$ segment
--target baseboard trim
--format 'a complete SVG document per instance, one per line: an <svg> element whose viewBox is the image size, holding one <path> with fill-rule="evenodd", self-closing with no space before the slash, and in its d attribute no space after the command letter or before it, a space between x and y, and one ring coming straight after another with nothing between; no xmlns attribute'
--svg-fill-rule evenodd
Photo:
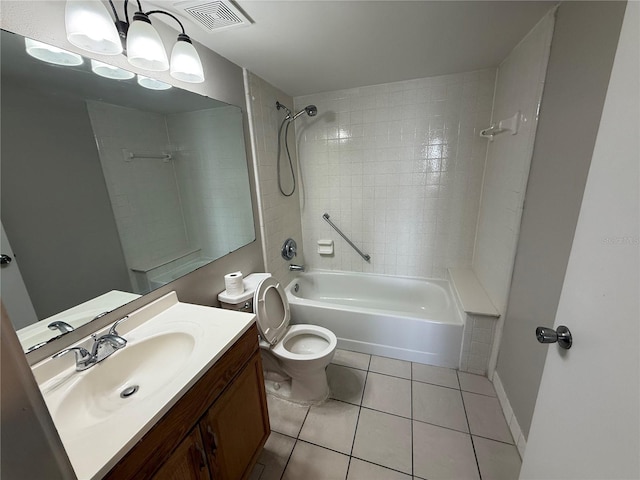
<svg viewBox="0 0 640 480"><path fill-rule="evenodd" d="M498 374L496 370L493 376L492 380L505 418L509 426L513 438L519 454L522 460L526 447L526 438L522 432L516 417L511 406Z"/></svg>

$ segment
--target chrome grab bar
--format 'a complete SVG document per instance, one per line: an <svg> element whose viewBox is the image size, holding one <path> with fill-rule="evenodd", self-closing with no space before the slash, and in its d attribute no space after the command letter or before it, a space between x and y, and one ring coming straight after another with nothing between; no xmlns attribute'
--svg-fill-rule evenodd
<svg viewBox="0 0 640 480"><path fill-rule="evenodd" d="M371 257L367 254L365 254L345 235L330 219L329 213L323 213L323 219L328 222L342 238L366 261L369 262Z"/></svg>

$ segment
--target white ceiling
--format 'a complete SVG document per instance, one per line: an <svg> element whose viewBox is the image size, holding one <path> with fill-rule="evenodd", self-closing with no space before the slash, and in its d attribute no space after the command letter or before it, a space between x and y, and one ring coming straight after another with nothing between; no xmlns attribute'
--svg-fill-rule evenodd
<svg viewBox="0 0 640 480"><path fill-rule="evenodd" d="M479 69L497 66L547 11L555 5L556 1L357 1L297 0L281 1L259 0L239 0L235 3L253 20L254 25L210 33L193 23L185 27L190 36L228 59L258 75L290 95L294 96ZM177 2L156 0L152 2L172 11L171 5Z"/></svg>

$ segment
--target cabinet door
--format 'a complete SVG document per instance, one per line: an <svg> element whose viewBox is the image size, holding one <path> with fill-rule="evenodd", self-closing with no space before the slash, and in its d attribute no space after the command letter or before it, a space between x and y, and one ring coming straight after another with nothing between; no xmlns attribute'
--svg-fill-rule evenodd
<svg viewBox="0 0 640 480"><path fill-rule="evenodd" d="M199 428L197 426L191 432L180 444L175 451L171 454L163 465L153 476L153 480L210 480L206 456Z"/></svg>
<svg viewBox="0 0 640 480"><path fill-rule="evenodd" d="M261 361L258 351L243 370L209 410L200 423L212 474L216 480L236 480L247 478L270 432Z"/></svg>

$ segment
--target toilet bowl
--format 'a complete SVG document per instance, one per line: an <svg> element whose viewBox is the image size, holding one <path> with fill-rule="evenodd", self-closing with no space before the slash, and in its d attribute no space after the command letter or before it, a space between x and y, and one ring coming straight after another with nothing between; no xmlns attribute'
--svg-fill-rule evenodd
<svg viewBox="0 0 640 480"><path fill-rule="evenodd" d="M309 405L324 401L330 395L326 373L326 368L333 358L337 344L337 339L334 333L323 327L312 325L290 325L290 309L284 290L280 283L268 274L252 274L245 278L245 293L250 294L253 289L253 310L257 318L257 324L260 335L260 344L267 391L273 395L298 403Z"/></svg>

